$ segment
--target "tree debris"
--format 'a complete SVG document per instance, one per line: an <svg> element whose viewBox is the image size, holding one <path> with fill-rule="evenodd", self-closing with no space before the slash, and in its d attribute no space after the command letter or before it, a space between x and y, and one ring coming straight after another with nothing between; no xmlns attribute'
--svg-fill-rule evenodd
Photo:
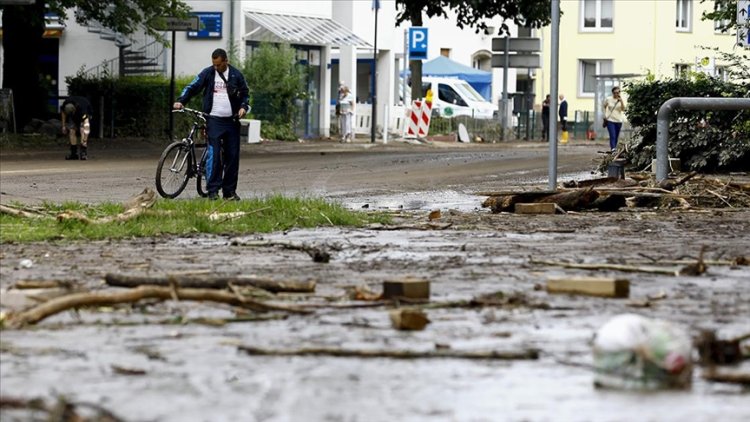
<svg viewBox="0 0 750 422"><path fill-rule="evenodd" d="M228 292L210 289L176 288L153 286L141 286L124 292L108 292L98 293L92 292L71 294L53 299L40 305L18 313L8 315L8 325L12 328L19 328L29 324L35 324L50 316L67 310L93 306L107 306L124 303L133 303L145 299L152 299L169 300L176 296L178 300L210 301L229 304L235 306L245 307L259 312L272 311L280 311L304 314L311 312L297 307L275 304L271 304L250 299Z"/></svg>
<svg viewBox="0 0 750 422"><path fill-rule="evenodd" d="M350 349L326 347L316 347L293 349L267 349L251 346L239 345L237 349L251 355L280 356L316 356L339 357L374 358L412 359L435 358L476 359L509 360L534 360L539 358L539 351L535 349L529 349L517 351L500 351L496 350L482 351L461 351L442 348L429 351L395 350L361 349Z"/></svg>
<svg viewBox="0 0 750 422"><path fill-rule="evenodd" d="M115 287L126 287L130 288L144 285L159 286L169 286L173 283L182 288L227 289L229 285L242 286L251 286L275 293L281 292L300 293L311 293L315 291L317 280L313 279L303 280L279 280L252 275L213 275L191 274L170 274L162 276L139 276L111 273L107 273L104 278L107 285Z"/></svg>

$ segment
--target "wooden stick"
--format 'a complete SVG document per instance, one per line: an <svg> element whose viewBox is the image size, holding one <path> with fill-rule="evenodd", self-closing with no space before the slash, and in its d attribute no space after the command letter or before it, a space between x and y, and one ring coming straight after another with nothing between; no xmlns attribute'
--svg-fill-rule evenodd
<svg viewBox="0 0 750 422"><path fill-rule="evenodd" d="M563 262L559 261L537 260L532 259L528 262L535 264L554 266L558 266L566 268L571 268L591 270L600 270L604 269L609 270L615 270L627 272L639 272L674 275L678 275L680 270L678 269L673 269L653 267L642 267L614 264L584 264Z"/></svg>
<svg viewBox="0 0 750 422"><path fill-rule="evenodd" d="M120 274L107 273L104 278L107 285L115 287L126 287L131 288L144 285L157 286L169 286L171 282L175 282L179 288L225 289L231 284L237 286L252 286L275 293L279 292L314 293L317 281L313 279L303 280L277 280L256 276L218 276L195 274L173 274L162 276L136 276Z"/></svg>
<svg viewBox="0 0 750 422"><path fill-rule="evenodd" d="M24 210L0 204L0 214L6 214L26 218L44 218L48 216L42 214L29 212Z"/></svg>
<svg viewBox="0 0 750 422"><path fill-rule="evenodd" d="M750 386L750 373L734 373L724 372L708 371L703 373L702 377L709 381L727 383L742 384L740 385Z"/></svg>
<svg viewBox="0 0 750 422"><path fill-rule="evenodd" d="M35 324L52 315L71 309L90 306L107 306L124 303L131 303L150 298L164 300L170 300L175 291L178 296L179 300L210 301L245 307L257 311L282 311L303 314L309 314L311 311L289 306L269 304L237 296L231 293L212 289L191 289L191 288L175 290L169 287L147 286L140 286L131 290L119 292L89 293L77 293L56 298L25 311L9 316L9 326L16 328L29 324Z"/></svg>
<svg viewBox="0 0 750 422"><path fill-rule="evenodd" d="M426 351L394 350L374 350L333 348L323 347L292 349L267 349L251 346L239 345L237 349L251 355L278 356L315 356L338 357L377 358L410 359L433 358L478 359L517 360L534 360L539 358L539 350L531 349L516 351L462 351L446 349L441 349Z"/></svg>

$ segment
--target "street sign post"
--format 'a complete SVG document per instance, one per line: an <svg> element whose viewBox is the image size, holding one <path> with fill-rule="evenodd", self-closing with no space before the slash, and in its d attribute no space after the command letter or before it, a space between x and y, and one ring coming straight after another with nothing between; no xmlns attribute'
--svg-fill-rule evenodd
<svg viewBox="0 0 750 422"><path fill-rule="evenodd" d="M190 16L186 18L182 18L170 16L163 16L161 20L158 25L159 29L167 31L195 31L199 30L200 26L199 16Z"/></svg>
<svg viewBox="0 0 750 422"><path fill-rule="evenodd" d="M408 47L409 59L414 60L427 59L428 43L428 28L422 27L409 27Z"/></svg>
<svg viewBox="0 0 750 422"><path fill-rule="evenodd" d="M737 45L744 47L746 49L750 49L750 0L738 0L737 5Z"/></svg>
<svg viewBox="0 0 750 422"><path fill-rule="evenodd" d="M537 53L541 51L541 40L538 38L518 37L520 38L499 37L492 39L492 48L493 54L491 60L491 67L496 68L503 67L503 88L501 118L503 130L501 139L504 139L510 117L510 109L507 89L508 70L510 67L517 68L537 68L541 67L541 56Z"/></svg>

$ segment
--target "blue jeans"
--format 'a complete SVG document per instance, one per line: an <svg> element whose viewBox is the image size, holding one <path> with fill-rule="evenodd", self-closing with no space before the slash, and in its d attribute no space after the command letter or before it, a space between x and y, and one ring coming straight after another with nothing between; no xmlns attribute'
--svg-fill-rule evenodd
<svg viewBox="0 0 750 422"><path fill-rule="evenodd" d="M610 149L612 150L616 149L620 132L621 131L622 123L618 122L607 121L607 128L609 135L609 139Z"/></svg>
<svg viewBox="0 0 750 422"><path fill-rule="evenodd" d="M207 189L209 193L217 193L221 187L224 196L226 197L236 193L238 179L240 144L240 123L230 117L225 118L209 116L207 120L208 153L207 160Z"/></svg>

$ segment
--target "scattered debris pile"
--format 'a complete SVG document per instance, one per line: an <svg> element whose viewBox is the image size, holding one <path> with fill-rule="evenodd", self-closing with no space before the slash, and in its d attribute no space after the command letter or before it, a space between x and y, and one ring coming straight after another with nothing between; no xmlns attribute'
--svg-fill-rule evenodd
<svg viewBox="0 0 750 422"><path fill-rule="evenodd" d="M491 209L493 213L508 212L518 212L519 204L556 204L556 209L566 212L587 210L616 211L622 208L679 209L724 208L750 208L750 181L743 173L739 179L732 176L708 176L692 172L676 178L669 178L658 184L651 173L629 173L627 178L608 177L590 180L565 182L557 192L540 191L524 192L485 192L478 195L489 196L481 206Z"/></svg>

